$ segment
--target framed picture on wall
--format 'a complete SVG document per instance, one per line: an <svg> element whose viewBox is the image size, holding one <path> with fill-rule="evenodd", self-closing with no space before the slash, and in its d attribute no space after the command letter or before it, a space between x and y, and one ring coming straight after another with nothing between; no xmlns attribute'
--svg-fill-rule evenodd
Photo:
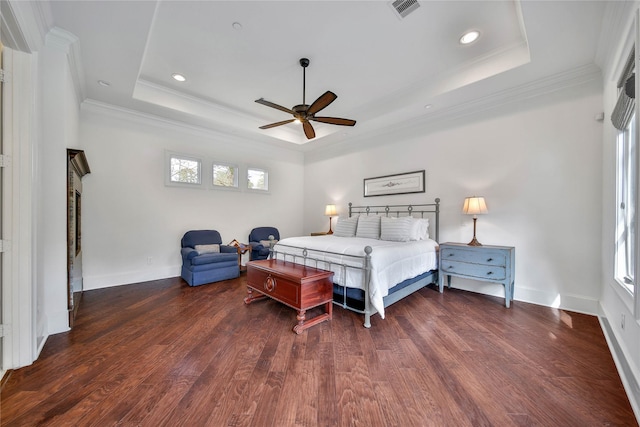
<svg viewBox="0 0 640 427"><path fill-rule="evenodd" d="M425 170L412 172L364 179L364 197L403 194L425 192Z"/></svg>

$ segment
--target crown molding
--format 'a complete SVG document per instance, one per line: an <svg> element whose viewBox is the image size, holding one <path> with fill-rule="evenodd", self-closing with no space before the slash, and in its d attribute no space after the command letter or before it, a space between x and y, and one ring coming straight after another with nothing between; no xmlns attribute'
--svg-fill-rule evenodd
<svg viewBox="0 0 640 427"><path fill-rule="evenodd" d="M254 115L242 110L235 109L219 103L200 97L178 91L174 89L140 78L136 82L133 94L134 99L157 105L186 113L209 121L215 116L222 124L226 120L232 120L239 119L246 125L255 123L256 119ZM279 140L298 145L304 145L307 141L302 137L300 133L287 128L280 128L274 138Z"/></svg>
<svg viewBox="0 0 640 427"><path fill-rule="evenodd" d="M7 25L12 35L12 40L17 43L16 48L21 51L29 53L37 52L44 44L46 35L53 24L52 14L49 2L39 1L29 1L7 0L2 2L2 21L3 25Z"/></svg>
<svg viewBox="0 0 640 427"><path fill-rule="evenodd" d="M221 132L204 127L190 124L176 120L170 119L155 115L98 101L91 99L85 99L81 105L81 111L85 111L104 115L119 119L147 125L158 126L178 131L184 131L201 136L210 137L229 137L229 134Z"/></svg>
<svg viewBox="0 0 640 427"><path fill-rule="evenodd" d="M58 27L53 27L46 36L46 45L61 51L66 55L77 99L79 105L85 100L85 78L81 59L79 39L73 34Z"/></svg>
<svg viewBox="0 0 640 427"><path fill-rule="evenodd" d="M495 108L548 94L554 92L582 85L595 80L601 82L602 76L600 68L593 64L588 64L567 71L561 72L505 90L494 92L489 95L441 110L424 116L422 120L418 119L419 124L439 120L456 120L478 111Z"/></svg>
<svg viewBox="0 0 640 427"><path fill-rule="evenodd" d="M554 74L538 80L500 91L496 91L490 95L466 101L438 111L431 111L420 117L412 117L404 122L388 126L383 129L375 129L359 135L345 143L338 141L305 152L305 162L311 162L323 160L333 157L368 149L376 144L383 145L385 140L392 141L397 141L399 136L422 135L437 127L447 123L458 123L475 115L485 114L489 111L546 95L556 92L586 85L595 81L598 85L602 85L602 76L600 68L594 64L589 64L570 70Z"/></svg>
<svg viewBox="0 0 640 427"><path fill-rule="evenodd" d="M263 138L257 139L253 136L248 136L241 134L228 133L205 127L191 124L176 120L166 118L152 114L146 113L101 102L91 99L87 99L81 103L81 111L97 114L144 125L158 127L172 131L179 132L183 132L200 137L214 140L227 142L237 147L243 147L252 151L263 150L270 154L275 152L280 153L277 155L298 156L302 155L298 146L284 142L275 144Z"/></svg>

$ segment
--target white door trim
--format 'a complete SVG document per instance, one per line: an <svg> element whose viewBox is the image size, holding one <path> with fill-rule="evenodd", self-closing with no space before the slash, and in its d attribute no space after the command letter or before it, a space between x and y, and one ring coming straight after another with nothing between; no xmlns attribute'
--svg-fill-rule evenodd
<svg viewBox="0 0 640 427"><path fill-rule="evenodd" d="M3 240L10 241L10 250L4 253L5 260L2 271L3 308L2 312L5 338L3 348L3 364L5 369L14 369L31 364L37 357L38 347L36 343L34 308L36 304L34 289L33 271L35 251L33 251L32 176L33 170L33 147L36 140L35 123L35 102L34 81L35 59L33 55L5 48L3 58L5 73L5 80L3 102L4 153L12 160L4 172L2 217L3 225Z"/></svg>

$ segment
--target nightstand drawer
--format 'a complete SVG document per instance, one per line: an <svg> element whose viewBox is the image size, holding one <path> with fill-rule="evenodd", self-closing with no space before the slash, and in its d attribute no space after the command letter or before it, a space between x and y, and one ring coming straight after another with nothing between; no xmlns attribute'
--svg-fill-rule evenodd
<svg viewBox="0 0 640 427"><path fill-rule="evenodd" d="M500 266L477 264L454 261L448 259L444 259L440 267L442 272L446 274L454 274L474 278L499 281L504 280L506 276L506 270L504 266Z"/></svg>
<svg viewBox="0 0 640 427"><path fill-rule="evenodd" d="M468 250L446 247L441 249L442 255L441 254L442 261L453 261L468 262L488 265L505 266L506 264L506 257L505 252L489 251L478 252L477 250Z"/></svg>
<svg viewBox="0 0 640 427"><path fill-rule="evenodd" d="M448 287L451 287L451 276L460 278L499 283L503 285L505 290L505 304L508 309L513 298L514 286L515 258L515 247L493 245L477 246L461 243L446 242L440 244L439 268L440 272L438 280L439 290L443 292L445 281Z"/></svg>

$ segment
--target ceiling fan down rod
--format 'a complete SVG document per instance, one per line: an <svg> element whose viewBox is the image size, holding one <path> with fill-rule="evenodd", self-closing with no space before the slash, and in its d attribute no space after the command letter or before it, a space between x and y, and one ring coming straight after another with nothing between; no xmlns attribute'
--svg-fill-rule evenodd
<svg viewBox="0 0 640 427"><path fill-rule="evenodd" d="M303 68L303 101L302 105L306 105L306 68L309 64L309 59L305 58L301 58L299 62L300 62L300 64Z"/></svg>

